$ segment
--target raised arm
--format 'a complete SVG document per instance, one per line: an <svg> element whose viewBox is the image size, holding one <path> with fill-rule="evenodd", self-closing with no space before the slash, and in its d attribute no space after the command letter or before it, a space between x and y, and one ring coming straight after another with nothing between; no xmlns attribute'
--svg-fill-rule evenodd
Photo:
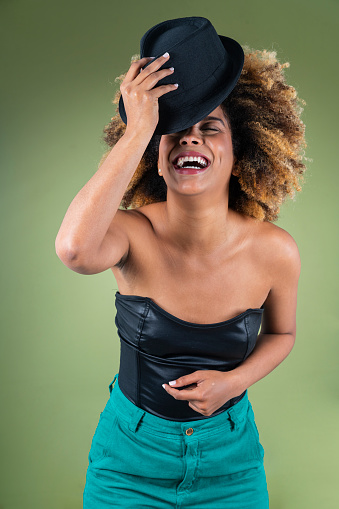
<svg viewBox="0 0 339 509"><path fill-rule="evenodd" d="M124 193L142 156L148 141L138 135L134 135L126 132L113 148L105 160L94 175L79 192L70 204L57 235L55 243L56 252L61 261L72 270L84 274L93 274L103 271L119 262L127 253L129 249L128 229L126 223L128 211L118 210Z"/></svg>
<svg viewBox="0 0 339 509"><path fill-rule="evenodd" d="M92 274L101 272L115 265L129 252L128 223L138 217L130 211L118 210L126 189L152 137L159 118L158 98L165 93L175 90L175 86L171 84L153 88L159 80L173 73L170 69L159 69L168 59L168 57L160 57L143 69L150 60L149 56L132 63L120 87L124 102L127 118L127 125L125 133L112 149L97 171L73 199L64 217L55 241L56 253L63 263L72 270L84 274Z"/></svg>

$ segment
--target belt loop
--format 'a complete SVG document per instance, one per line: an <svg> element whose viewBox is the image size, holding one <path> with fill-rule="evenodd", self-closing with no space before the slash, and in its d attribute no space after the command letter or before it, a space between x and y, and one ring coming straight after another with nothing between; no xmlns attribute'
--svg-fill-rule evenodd
<svg viewBox="0 0 339 509"><path fill-rule="evenodd" d="M143 411L137 407L136 407L134 415L132 415L130 416L130 420L128 426L129 430L135 433L136 432L140 422L145 414L145 411Z"/></svg>
<svg viewBox="0 0 339 509"><path fill-rule="evenodd" d="M238 425L238 418L235 411L233 407L230 407L227 411L229 416L229 420L231 424L231 431L233 431L237 429Z"/></svg>
<svg viewBox="0 0 339 509"><path fill-rule="evenodd" d="M109 384L109 390L111 394L112 390L112 389L117 378L118 378L118 374L117 373L114 377L113 381Z"/></svg>

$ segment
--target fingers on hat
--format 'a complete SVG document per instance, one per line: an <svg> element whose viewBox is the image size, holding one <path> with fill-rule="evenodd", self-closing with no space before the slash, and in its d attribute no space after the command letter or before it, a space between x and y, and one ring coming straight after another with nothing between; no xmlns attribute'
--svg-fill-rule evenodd
<svg viewBox="0 0 339 509"><path fill-rule="evenodd" d="M130 67L126 73L124 81L126 82L132 80L141 72L142 68L146 64L150 62L150 57L144 57L140 59L132 61Z"/></svg>
<svg viewBox="0 0 339 509"><path fill-rule="evenodd" d="M142 61L154 59L156 57L145 57L141 58L137 61L135 62L142 62Z"/></svg>

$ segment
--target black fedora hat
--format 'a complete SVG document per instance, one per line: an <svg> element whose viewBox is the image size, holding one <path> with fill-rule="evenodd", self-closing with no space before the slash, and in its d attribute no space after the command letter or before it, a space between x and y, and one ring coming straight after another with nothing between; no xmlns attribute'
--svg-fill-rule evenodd
<svg viewBox="0 0 339 509"><path fill-rule="evenodd" d="M158 81L157 86L173 83L179 83L178 88L165 94L159 98L159 121L153 134L168 134L180 131L188 128L201 120L221 104L234 88L240 76L244 62L244 52L239 43L233 39L218 34L209 20L202 17L186 17L165 21L150 28L143 36L140 42L140 58L151 56L158 58L166 52L170 53L170 57L166 62L166 68L174 66L174 73ZM119 112L122 120L127 125L127 119L122 96L119 102ZM144 68L152 62L150 61Z"/></svg>

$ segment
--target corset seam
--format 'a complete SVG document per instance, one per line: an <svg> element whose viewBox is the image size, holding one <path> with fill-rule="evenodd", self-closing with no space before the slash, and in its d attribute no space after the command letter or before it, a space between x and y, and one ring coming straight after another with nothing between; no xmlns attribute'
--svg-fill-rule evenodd
<svg viewBox="0 0 339 509"><path fill-rule="evenodd" d="M140 394L141 380L140 357L140 340L145 320L148 314L150 305L148 301L145 301L145 305L142 313L140 317L137 329L137 333L135 338L137 343L137 377L138 381L137 386L137 390L136 405L140 407Z"/></svg>
<svg viewBox="0 0 339 509"><path fill-rule="evenodd" d="M247 357L250 345L249 325L248 322L248 316L245 316L244 322L245 326L247 341L247 345L245 353L243 358L243 362Z"/></svg>

